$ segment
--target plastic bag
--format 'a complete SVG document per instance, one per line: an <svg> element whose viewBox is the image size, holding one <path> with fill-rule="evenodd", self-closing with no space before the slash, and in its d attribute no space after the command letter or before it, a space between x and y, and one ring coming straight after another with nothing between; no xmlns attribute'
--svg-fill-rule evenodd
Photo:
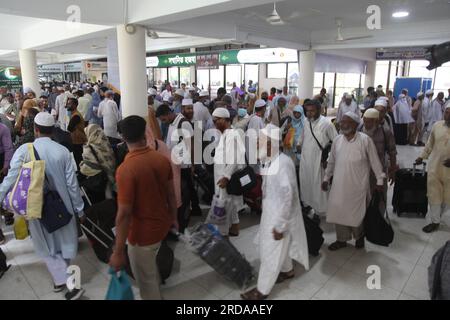
<svg viewBox="0 0 450 320"><path fill-rule="evenodd" d="M14 226L14 230L15 238L18 240L23 240L27 239L29 235L27 223L24 217L23 216L19 216L15 219Z"/></svg>
<svg viewBox="0 0 450 320"><path fill-rule="evenodd" d="M225 190L221 189L218 196L217 194L213 199L212 204L207 218L204 224L212 224L218 227L219 231L224 235L228 235L229 229L231 225L231 215L233 208L233 204L231 199L225 199Z"/></svg>
<svg viewBox="0 0 450 320"><path fill-rule="evenodd" d="M121 270L118 277L117 274L114 270L110 269L109 274L111 275L111 279L106 297L106 300L121 301L130 300L134 300L134 296L131 284L127 275L125 271Z"/></svg>

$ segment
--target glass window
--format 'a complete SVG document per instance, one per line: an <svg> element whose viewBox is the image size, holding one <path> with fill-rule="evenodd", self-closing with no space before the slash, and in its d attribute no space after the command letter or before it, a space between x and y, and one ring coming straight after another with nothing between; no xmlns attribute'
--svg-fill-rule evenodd
<svg viewBox="0 0 450 320"><path fill-rule="evenodd" d="M409 77L417 77L432 78L434 81L435 71L436 70L429 70L426 68L429 64L430 63L426 60L412 60L410 64Z"/></svg>
<svg viewBox="0 0 450 320"><path fill-rule="evenodd" d="M154 77L155 85L159 86L159 87L167 81L167 69L165 68L155 68L154 71Z"/></svg>
<svg viewBox="0 0 450 320"><path fill-rule="evenodd" d="M220 87L224 87L224 66L219 66L219 69L216 69L210 70L211 84L210 82L211 88L211 99L215 99L217 96L217 91Z"/></svg>
<svg viewBox="0 0 450 320"><path fill-rule="evenodd" d="M242 70L243 66L239 65L228 65L226 68L226 87L227 91L231 90L233 86L233 82L234 84L235 82L237 87L240 87L242 83Z"/></svg>
<svg viewBox="0 0 450 320"><path fill-rule="evenodd" d="M379 86L377 85L382 85L384 89L387 85L387 83L389 68L389 61L377 61L376 63L375 82L375 87Z"/></svg>
<svg viewBox="0 0 450 320"><path fill-rule="evenodd" d="M245 66L245 76L246 86L247 90L248 88L249 81L252 81L254 87L258 88L259 76L259 65L255 64L248 64L246 65Z"/></svg>
<svg viewBox="0 0 450 320"><path fill-rule="evenodd" d="M289 94L293 95L297 95L298 93L299 73L299 64L297 63L289 63L288 66L288 82Z"/></svg>
<svg viewBox="0 0 450 320"><path fill-rule="evenodd" d="M439 92L444 92L446 99L449 95L448 89L449 91L450 87L450 63L446 63L441 66L441 67L437 68L436 74L436 78L434 84L434 88L436 95L436 97Z"/></svg>
<svg viewBox="0 0 450 320"><path fill-rule="evenodd" d="M338 107L341 100L342 96L346 93L354 94L356 98L360 90L359 86L360 78L360 74L348 73L338 73L337 75L336 88L336 92L335 107Z"/></svg>
<svg viewBox="0 0 450 320"><path fill-rule="evenodd" d="M330 101L329 104L332 108L333 96L335 93L334 83L335 73L325 73L325 86L324 86L327 91L327 94Z"/></svg>
<svg viewBox="0 0 450 320"><path fill-rule="evenodd" d="M284 63L279 63L275 64L268 64L267 67L267 78L270 79L286 79L286 64Z"/></svg>
<svg viewBox="0 0 450 320"><path fill-rule="evenodd" d="M191 77L191 68L187 67L188 68L180 68L180 83L183 83L189 86L191 81L190 75Z"/></svg>
<svg viewBox="0 0 450 320"><path fill-rule="evenodd" d="M179 88L178 67L172 67L170 68L169 69L169 79L168 79L172 87Z"/></svg>
<svg viewBox="0 0 450 320"><path fill-rule="evenodd" d="M209 70L197 70L197 85L200 89L204 90L208 90L210 81L209 72Z"/></svg>

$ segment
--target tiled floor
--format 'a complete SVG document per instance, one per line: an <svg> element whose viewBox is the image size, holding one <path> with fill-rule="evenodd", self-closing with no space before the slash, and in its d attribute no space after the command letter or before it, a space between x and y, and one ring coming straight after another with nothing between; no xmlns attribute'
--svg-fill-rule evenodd
<svg viewBox="0 0 450 320"><path fill-rule="evenodd" d="M357 251L351 246L337 252L329 252L324 244L320 257L310 259L311 269L307 272L301 267L297 265L295 279L275 287L270 297L271 299L302 300L340 299L367 300L381 299L418 300L429 299L427 269L433 255L450 237L450 217L446 217L446 225L442 226L439 232L429 236L421 232L426 220L413 215L399 218L391 213L391 219L396 232L394 243L388 248L380 247L367 243L365 251ZM162 288L162 294L165 299L179 299L196 300L217 299L232 300L239 299L240 290L222 278L195 255L185 249L182 243L174 244L175 264L172 276ZM62 294L53 294L51 280L44 264L34 255L31 240L19 241L13 240L11 228L6 228L7 244L2 247L13 267L0 281L0 299L42 299L46 300L63 299ZM82 285L86 290L85 299L97 300L104 299L108 285L108 267L97 260L85 239L81 239L80 254L74 263L82 268ZM240 237L231 240L254 266L258 269L258 255L253 241L258 227L258 216L246 215L242 217L242 230ZM367 289L367 267L375 264L381 268L381 290L371 290ZM419 148L399 147L399 162L401 167L410 167L420 152ZM327 245L335 240L333 226L322 224ZM137 297L139 292L134 288Z"/></svg>

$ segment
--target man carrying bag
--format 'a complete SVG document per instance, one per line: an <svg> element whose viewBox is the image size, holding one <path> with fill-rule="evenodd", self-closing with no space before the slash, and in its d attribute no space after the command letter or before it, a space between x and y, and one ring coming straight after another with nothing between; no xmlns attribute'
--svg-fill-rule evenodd
<svg viewBox="0 0 450 320"><path fill-rule="evenodd" d="M78 248L77 217L84 219L84 205L76 176L76 167L68 150L64 147L51 140L55 123L54 117L44 111L35 116L35 133L36 139L33 145L36 153L40 156L41 160L45 161L46 189L44 197L44 207L42 213L42 219L29 220L29 228L36 254L44 260L51 275L54 283L54 292L61 292L65 290L68 276L66 272L71 260L76 257ZM23 164L29 162L29 154L28 145L23 145L16 152L13 157L8 175L0 186L0 202L4 199L7 193L16 181ZM45 208L53 203L48 201L46 196L51 195L59 204L58 215L52 218L64 217L65 221L57 221L49 231L43 222L49 219L54 222L46 213L56 210ZM66 300L75 300L80 298L85 291L81 288L76 288L65 293Z"/></svg>

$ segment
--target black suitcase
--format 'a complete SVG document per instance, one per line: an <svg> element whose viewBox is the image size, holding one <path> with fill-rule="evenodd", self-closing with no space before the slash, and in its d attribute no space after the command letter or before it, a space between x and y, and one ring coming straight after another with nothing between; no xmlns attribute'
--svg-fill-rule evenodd
<svg viewBox="0 0 450 320"><path fill-rule="evenodd" d="M203 196L202 198L203 202L209 205L211 204L213 197L215 193L214 174L209 172L207 168L202 165L196 165L195 168L194 180L197 185L197 186L201 188L203 192Z"/></svg>
<svg viewBox="0 0 450 320"><path fill-rule="evenodd" d="M318 224L311 219L305 214L303 214L304 223L306 235L307 236L308 248L309 254L314 257L317 257L322 246L324 242L323 231Z"/></svg>
<svg viewBox="0 0 450 320"><path fill-rule="evenodd" d="M10 265L7 265L6 260L7 262L6 257L4 253L0 247L0 279L2 278L4 274L10 267Z"/></svg>
<svg viewBox="0 0 450 320"><path fill-rule="evenodd" d="M427 184L426 164L424 164L422 170L418 169L416 165L414 165L413 169L402 169L397 172L392 203L394 212L399 216L404 213L417 213L425 217L428 211Z"/></svg>
<svg viewBox="0 0 450 320"><path fill-rule="evenodd" d="M194 228L194 230L191 234L191 238L195 244L194 246L201 258L203 260L217 272L226 279L236 284L241 288L246 288L254 278L253 268L245 258L233 245L230 241L222 237L222 236L214 226L205 224Z"/></svg>
<svg viewBox="0 0 450 320"><path fill-rule="evenodd" d="M90 206L85 212L86 216L86 222L81 227L86 235L97 258L103 263L108 264L113 251L113 247L115 239L114 234L112 230L115 226L115 222L117 210L116 201L112 199L106 200L100 203L92 205L84 189L82 188L84 198ZM172 249L163 241L156 257L156 261L162 282L163 285L170 276L172 271L174 260L174 254ZM126 272L133 278L132 270L131 269L129 259L127 254L127 261Z"/></svg>

